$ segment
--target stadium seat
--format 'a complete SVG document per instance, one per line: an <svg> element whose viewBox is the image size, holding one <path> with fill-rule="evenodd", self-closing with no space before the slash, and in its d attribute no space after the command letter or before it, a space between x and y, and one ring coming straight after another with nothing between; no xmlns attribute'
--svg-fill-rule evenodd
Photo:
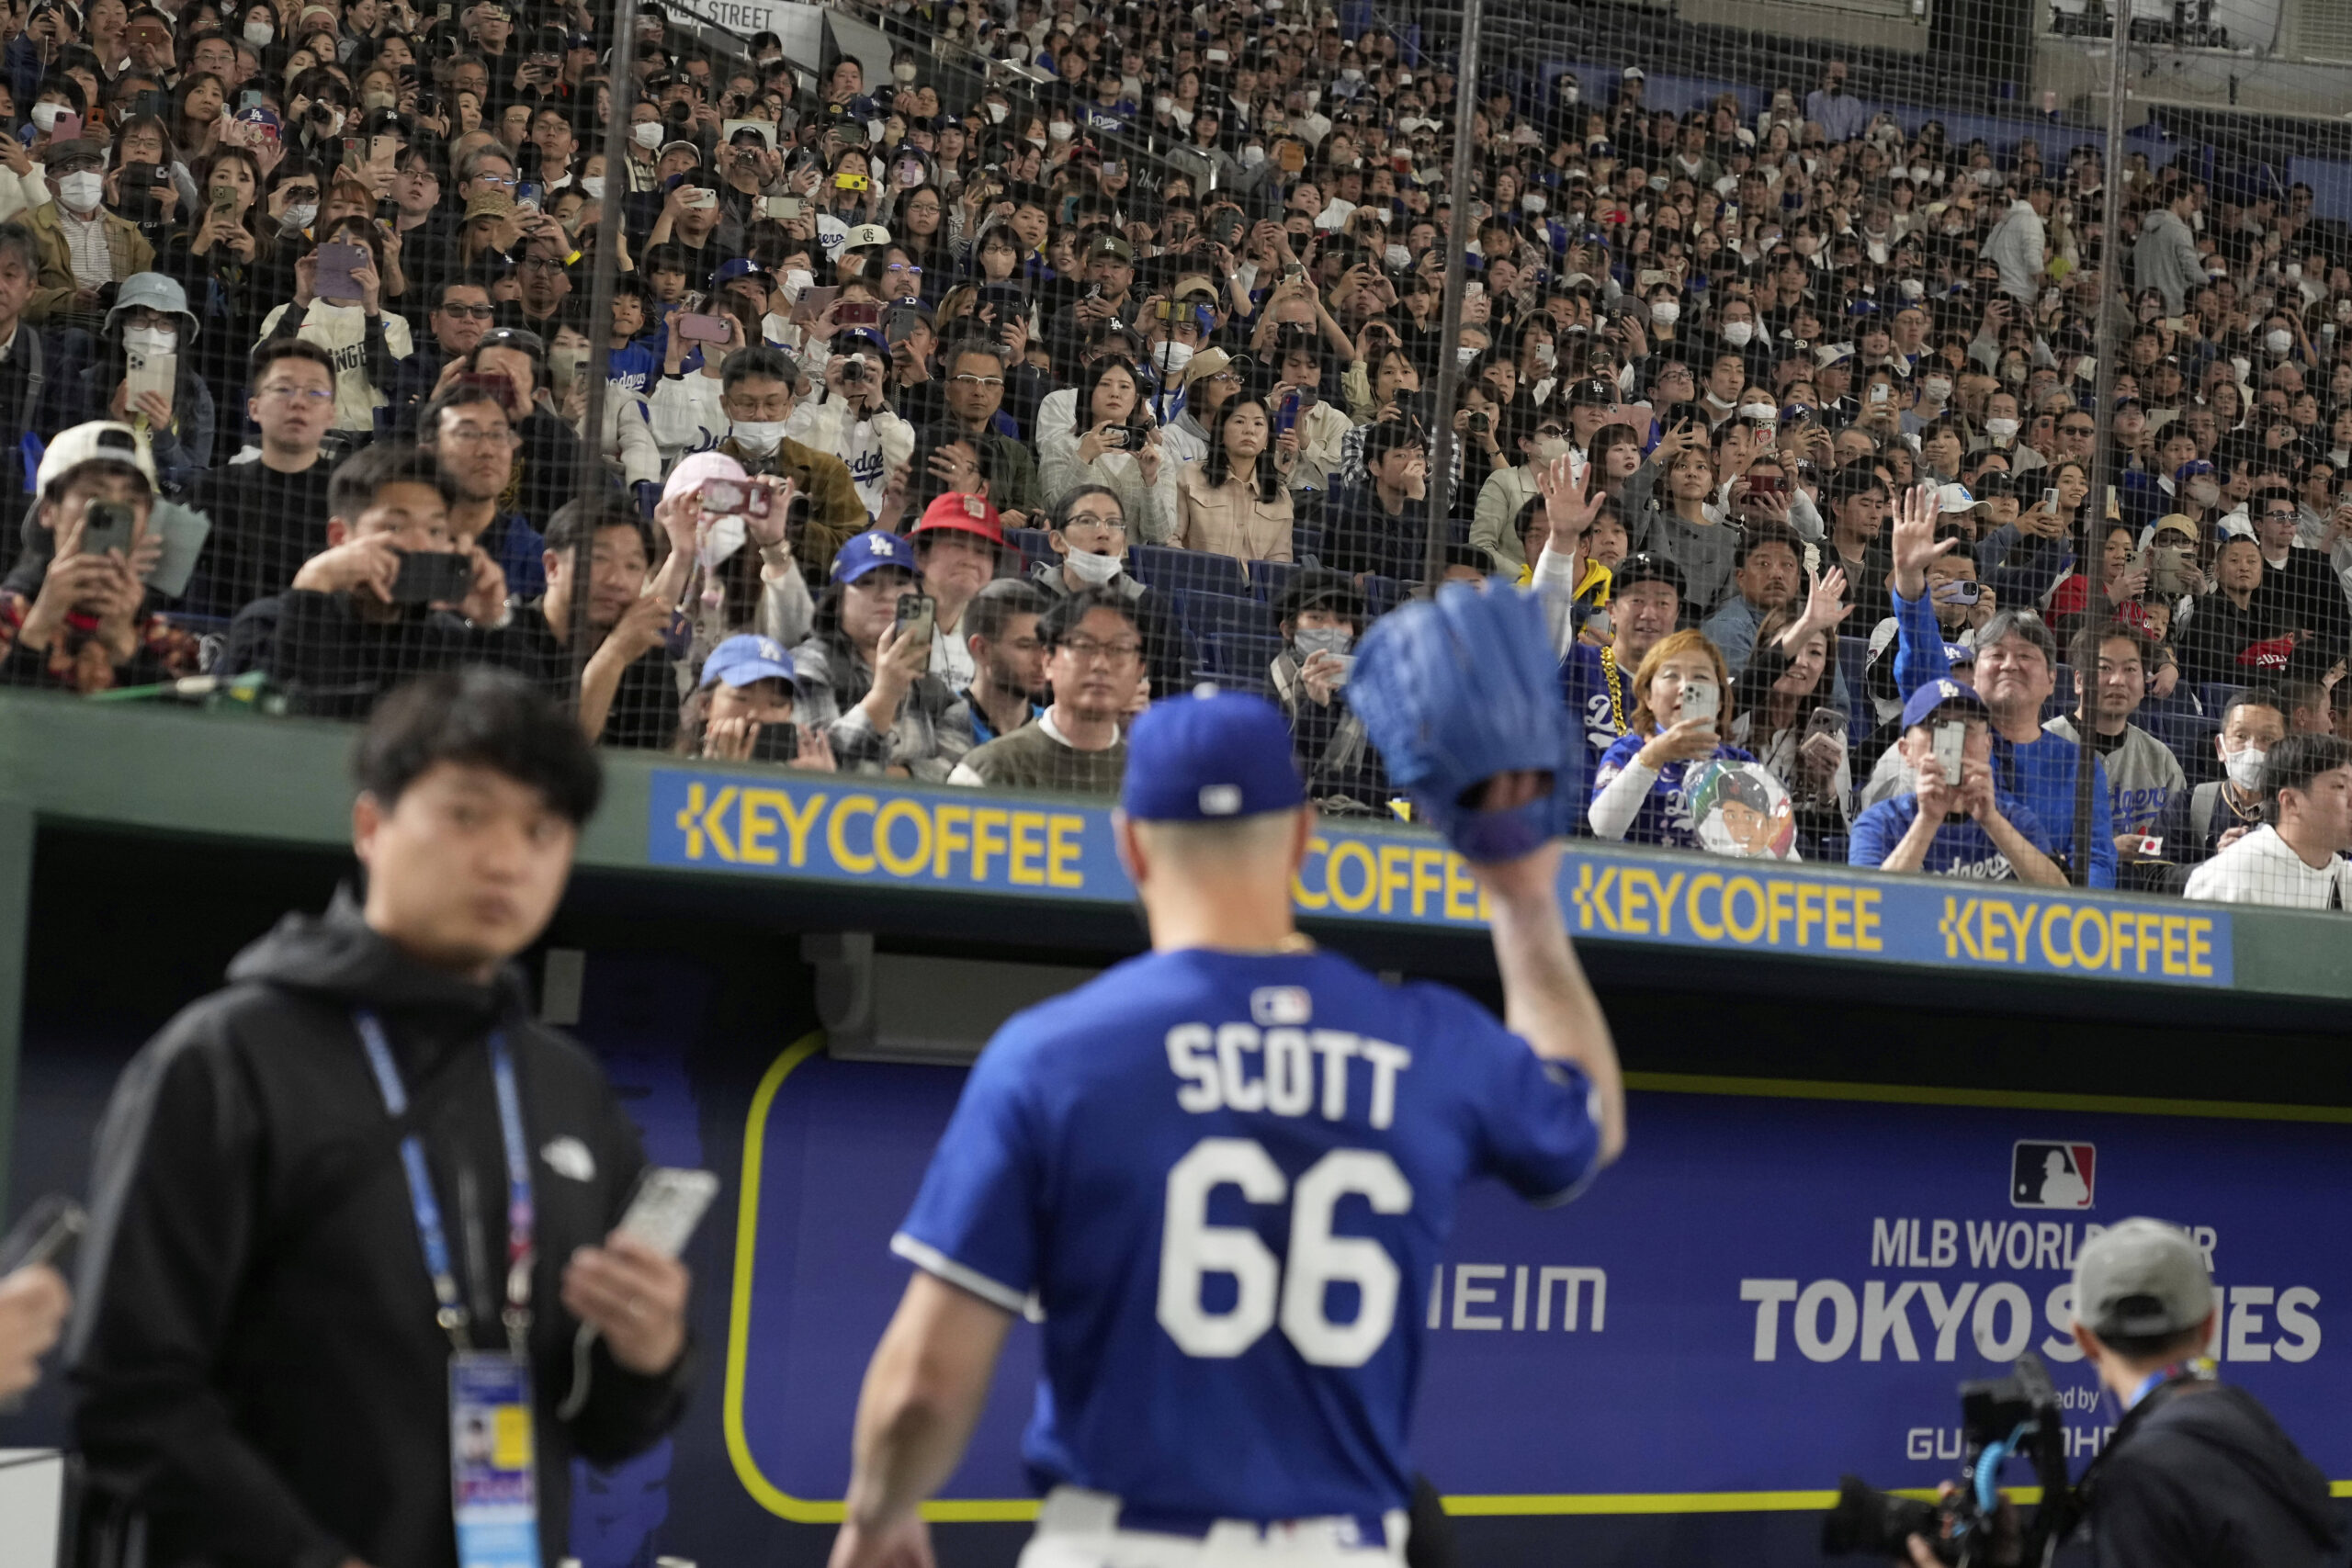
<svg viewBox="0 0 2352 1568"><path fill-rule="evenodd" d="M1276 605L1302 568L1295 564L1263 561L1251 564L1249 575L1250 592L1255 598L1271 607Z"/></svg>
<svg viewBox="0 0 2352 1568"><path fill-rule="evenodd" d="M1055 558L1046 530L1028 528L1009 528L1004 531L1007 543L1020 550L1024 565L1024 574L1038 564Z"/></svg>
<svg viewBox="0 0 2352 1568"><path fill-rule="evenodd" d="M1137 545L1130 547L1127 569L1137 581L1161 592L1177 592L1203 590L1241 598L1249 592L1240 561L1220 553L1161 547Z"/></svg>
<svg viewBox="0 0 2352 1568"><path fill-rule="evenodd" d="M1275 639L1277 633L1270 608L1257 599L1201 590L1185 590L1176 595L1182 622L1194 637L1203 638L1235 634Z"/></svg>
<svg viewBox="0 0 2352 1568"><path fill-rule="evenodd" d="M2229 701L2239 691L2245 688L2246 682L2205 682L2197 687L2198 698L2204 711L2219 722Z"/></svg>
<svg viewBox="0 0 2352 1568"><path fill-rule="evenodd" d="M1267 669L1281 651L1280 639L1230 629L1202 639L1209 676L1222 688L1272 696L1272 686Z"/></svg>
<svg viewBox="0 0 2352 1568"><path fill-rule="evenodd" d="M1365 578L1364 586L1369 611L1375 618L1397 607L1410 593L1410 586L1390 578L1372 573Z"/></svg>

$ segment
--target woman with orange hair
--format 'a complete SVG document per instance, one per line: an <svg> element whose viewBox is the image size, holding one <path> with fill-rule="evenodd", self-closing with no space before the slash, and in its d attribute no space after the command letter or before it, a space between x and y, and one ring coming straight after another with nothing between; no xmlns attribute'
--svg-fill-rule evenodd
<svg viewBox="0 0 2352 1568"><path fill-rule="evenodd" d="M1718 760L1753 762L1752 754L1721 740L1732 718L1732 685L1722 652L1701 631L1682 630L1662 638L1642 660L1632 682L1635 703L1627 733L1611 745L1599 764L1589 816L1595 835L1603 839L1690 849L1700 847L1684 783L1690 764Z"/></svg>

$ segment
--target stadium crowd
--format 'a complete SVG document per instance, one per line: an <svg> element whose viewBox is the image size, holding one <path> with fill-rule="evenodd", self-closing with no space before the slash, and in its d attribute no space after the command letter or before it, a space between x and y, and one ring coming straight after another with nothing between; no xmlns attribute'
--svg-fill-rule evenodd
<svg viewBox="0 0 2352 1568"><path fill-rule="evenodd" d="M652 7L301 0L38 3L0 12L0 464L28 500L0 592L0 680L95 694L210 674L279 693L292 711L355 718L408 675L486 661L540 679L603 744L1002 787L1115 789L1130 716L1201 679L1265 692L1290 715L1299 761L1325 808L1386 814L1393 792L1345 698L1351 651L1373 620L1437 578L1521 583L1547 599L1598 837L1915 870L2337 906L2351 833L2352 248L2311 202L2079 150L2045 161L2034 136L1955 145L1928 107L1878 104L1850 65L1653 107L1644 62L1481 83L1470 191L1448 192L1454 78L1393 32L1294 1L894 6L874 17L897 44L887 81L850 58L791 61L772 33L713 51ZM2095 408L2101 197L2124 180L2112 406ZM1451 513L1430 526L1432 395L1446 355L1461 372ZM1471 202L1464 325L1447 342L1440 310L1453 198ZM605 162L615 26L637 29L624 166ZM2075 758L2097 752L2088 866L2075 866ZM608 244L621 272L608 316L591 312L592 272ZM590 429L588 356L602 343L611 376Z"/></svg>

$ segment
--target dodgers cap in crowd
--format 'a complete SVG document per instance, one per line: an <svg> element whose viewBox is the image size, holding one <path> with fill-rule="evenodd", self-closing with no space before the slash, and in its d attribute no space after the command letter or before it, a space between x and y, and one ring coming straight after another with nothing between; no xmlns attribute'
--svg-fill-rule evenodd
<svg viewBox="0 0 2352 1568"><path fill-rule="evenodd" d="M1903 713L1903 725L1905 729L1926 723L1940 709L1949 706L1989 721L1989 713L1978 694L1970 686L1948 678L1940 678L1923 684L1906 700Z"/></svg>
<svg viewBox="0 0 2352 1568"><path fill-rule="evenodd" d="M1191 695L1157 702L1137 716L1130 733L1121 806L1129 818L1156 821L1212 821L1294 809L1306 803L1306 793L1293 760L1289 725L1280 711L1261 697L1202 686Z"/></svg>

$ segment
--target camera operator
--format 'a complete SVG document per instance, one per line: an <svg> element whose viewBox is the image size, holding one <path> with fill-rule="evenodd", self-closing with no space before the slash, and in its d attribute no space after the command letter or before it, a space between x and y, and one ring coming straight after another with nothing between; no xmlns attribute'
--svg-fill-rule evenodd
<svg viewBox="0 0 2352 1568"><path fill-rule="evenodd" d="M831 342L831 356L825 364L823 396L803 400L786 422L785 436L838 458L846 465L870 519L879 515L889 473L908 463L915 446L915 431L888 404L882 381L892 359L887 341L870 329L854 328L836 333Z"/></svg>
<svg viewBox="0 0 2352 1568"><path fill-rule="evenodd" d="M2123 1416L2075 1488L2098 1568L2218 1568L2237 1563L2288 1568L2341 1561L2345 1534L2325 1479L2252 1395L2217 1382L2215 1362L2204 1353L2219 1333L2220 1303L2201 1252L2182 1230L2157 1220L2132 1217L2090 1239L2079 1253L2073 1279L2074 1337ZM1931 1568L1939 1561L1923 1537L1908 1542L1913 1564Z"/></svg>

